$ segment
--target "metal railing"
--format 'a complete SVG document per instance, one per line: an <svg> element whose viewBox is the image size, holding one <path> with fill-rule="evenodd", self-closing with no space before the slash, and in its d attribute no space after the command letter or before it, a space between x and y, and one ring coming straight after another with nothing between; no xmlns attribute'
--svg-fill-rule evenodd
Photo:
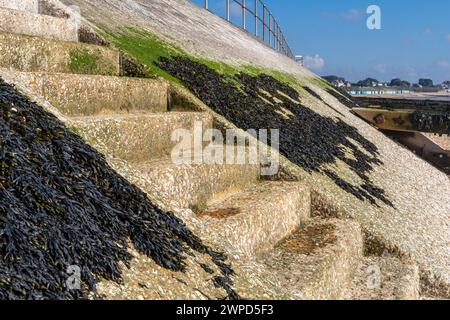
<svg viewBox="0 0 450 320"><path fill-rule="evenodd" d="M254 35L255 37L268 46L293 59L295 58L284 36L280 26L271 12L261 0L224 0L226 8L225 19L229 22L239 26L244 30ZM239 5L241 13L240 23L236 23L231 20L233 20L231 14L232 5ZM247 14L250 14L253 18L251 19L254 24L252 31L248 23ZM204 0L204 8L210 11L209 0Z"/></svg>

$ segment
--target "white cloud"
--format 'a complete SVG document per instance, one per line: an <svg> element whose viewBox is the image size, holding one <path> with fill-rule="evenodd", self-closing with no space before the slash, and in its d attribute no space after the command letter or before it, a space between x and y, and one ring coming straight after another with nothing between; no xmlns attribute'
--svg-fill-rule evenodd
<svg viewBox="0 0 450 320"><path fill-rule="evenodd" d="M357 9L349 9L349 10L341 14L343 15L341 15L345 20L354 21L358 21L362 19L364 15L364 14L363 10Z"/></svg>
<svg viewBox="0 0 450 320"><path fill-rule="evenodd" d="M322 71L325 66L325 60L318 54L317 54L313 56L306 56L305 61L305 67L309 69L317 72L318 71Z"/></svg>
<svg viewBox="0 0 450 320"><path fill-rule="evenodd" d="M359 21L363 19L365 15L365 10L353 8L343 12L332 12L328 11L322 12L322 16L326 18L338 19L340 20L355 21Z"/></svg>
<svg viewBox="0 0 450 320"><path fill-rule="evenodd" d="M443 60L439 60L437 63L437 66L441 68L450 68L450 61L445 59L441 59Z"/></svg>

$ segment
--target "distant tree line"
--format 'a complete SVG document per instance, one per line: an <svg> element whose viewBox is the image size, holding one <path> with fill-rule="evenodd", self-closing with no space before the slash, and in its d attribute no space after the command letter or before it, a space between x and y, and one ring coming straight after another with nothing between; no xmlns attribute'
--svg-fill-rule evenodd
<svg viewBox="0 0 450 320"><path fill-rule="evenodd" d="M419 79L418 83L413 84L407 81L397 78L392 79L390 82L382 82L370 77L359 81L355 83L352 83L346 80L345 78L333 75L325 76L322 78L334 85L339 84L339 86L370 87L378 87L383 86L404 88L421 89L419 88L432 89L446 89L450 88L450 81L445 81L440 85L435 85L432 79L423 78Z"/></svg>

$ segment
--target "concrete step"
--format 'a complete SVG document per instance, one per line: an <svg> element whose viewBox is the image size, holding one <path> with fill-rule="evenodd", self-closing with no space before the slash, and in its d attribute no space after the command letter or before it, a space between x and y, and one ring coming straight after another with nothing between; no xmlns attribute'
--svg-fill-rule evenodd
<svg viewBox="0 0 450 320"><path fill-rule="evenodd" d="M240 165L241 164L229 165L225 164L221 165L196 164L192 162L191 164L176 164L170 159L165 159L148 162L134 163L135 167L141 172L144 178L152 184L152 188L147 192L159 192L166 195L173 200L174 205L179 208L190 208L196 211L203 209L211 199L225 196L239 191L257 183L260 173L260 169L259 165L246 164Z"/></svg>
<svg viewBox="0 0 450 320"><path fill-rule="evenodd" d="M417 266L403 263L396 258L374 257L367 257L362 260L356 273L353 281L346 293L345 298L351 300L416 300L420 299L420 281L419 270Z"/></svg>
<svg viewBox="0 0 450 320"><path fill-rule="evenodd" d="M340 299L345 295L344 290L350 284L352 277L359 265L363 250L363 241L359 224L353 221L330 219L319 219L315 218L303 226L279 244L260 260L267 266L269 274L275 275L275 281L287 290L293 299L302 300L327 300Z"/></svg>
<svg viewBox="0 0 450 320"><path fill-rule="evenodd" d="M6 8L24 11L31 13L35 13L35 14L39 13L39 0L0 0L0 8Z"/></svg>
<svg viewBox="0 0 450 320"><path fill-rule="evenodd" d="M163 158L170 158L172 152L176 145L178 145L177 141L172 141L172 135L175 130L180 129L186 129L193 137L194 127L195 124L202 124L204 130L212 127L212 118L209 114L197 112L168 112L159 114L120 115L102 116L78 117L71 118L76 129L90 144L97 148L103 153L107 154L113 157L133 162L140 162Z"/></svg>
<svg viewBox="0 0 450 320"><path fill-rule="evenodd" d="M246 258L252 258L272 249L274 245L293 232L310 217L311 204L310 189L304 184L300 182L261 182L243 191L213 202L205 209L197 212L197 216L203 219L205 225L219 235L223 242L225 249L229 249L231 253Z"/></svg>
<svg viewBox="0 0 450 320"><path fill-rule="evenodd" d="M20 78L21 83L25 83L32 92L48 101L67 116L83 116L132 113L144 112L149 113L160 113L168 111L168 84L160 80L107 76L56 73L16 72L15 77Z"/></svg>
<svg viewBox="0 0 450 320"><path fill-rule="evenodd" d="M78 41L78 25L74 19L67 19L38 14L26 11L0 7L0 30L11 33L28 35L64 41Z"/></svg>
<svg viewBox="0 0 450 320"><path fill-rule="evenodd" d="M53 72L83 74L90 74L120 76L119 51L110 48L75 42L66 42L43 38L2 32L0 30L0 67L14 70L32 72Z"/></svg>

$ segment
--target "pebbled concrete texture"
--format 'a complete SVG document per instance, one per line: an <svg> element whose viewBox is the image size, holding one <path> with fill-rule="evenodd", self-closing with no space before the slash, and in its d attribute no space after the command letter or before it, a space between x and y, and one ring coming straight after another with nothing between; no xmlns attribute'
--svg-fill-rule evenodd
<svg viewBox="0 0 450 320"><path fill-rule="evenodd" d="M187 256L185 261L188 269L184 272L173 272L159 266L150 258L137 252L134 248L130 248L130 252L134 257L129 266L123 265L123 282L101 281L97 287L97 293L104 295L106 299L200 299L223 299L227 298L227 292L215 285L216 277L207 269L202 268L201 264L207 265L208 257L201 255ZM202 235L203 242L214 248L219 248L217 236L214 230L206 230L202 221L189 209L183 210L173 193L167 193L156 188L161 186L161 181L147 178L138 164L114 158L105 151L105 156L111 166L131 183L146 191L151 202L167 211L172 211L185 222L195 235ZM280 287L272 288L273 284L265 276L263 267L253 266L249 269L238 260L228 257L225 263L230 263L239 283L239 295L267 299L275 299L289 296ZM216 180L215 169L208 169L205 165L204 174L217 188L217 194L221 195L223 190L219 184L226 182L222 187L230 186L237 187L242 180L242 188L256 181L259 172L256 168L247 168L245 172L241 172L242 168L234 169L227 167L220 168L229 171L224 173L231 176ZM57 109L49 103L29 90L28 85L22 82L17 78L17 74L8 70L0 69L0 75L10 83L14 83L18 89L28 95L47 110L55 114L58 118L75 131L77 123L76 119L66 117ZM164 126L163 117L177 117L168 113L154 116L160 120L148 123L148 129L155 128L159 125ZM205 177L199 177L198 191L203 194L204 182ZM198 120L211 121L212 117L205 115L198 115ZM137 139L147 139L142 135L137 135L129 138L131 142ZM79 130L78 133L89 138L90 132ZM155 134L159 134L163 137L168 137L166 132L155 130ZM185 169L188 174L195 174L190 169ZM182 194L189 196L190 188ZM140 115L136 113L136 118L145 118ZM145 119L140 122L145 124ZM231 192L235 190L224 190Z"/></svg>
<svg viewBox="0 0 450 320"><path fill-rule="evenodd" d="M263 262L281 285L290 291L292 299L299 300L330 300L343 298L345 294L345 289L351 281L352 276L357 269L362 256L363 242L359 225L355 221L331 219L315 219L302 225L299 230L261 258ZM310 235L303 235L309 228L313 228L313 243L308 243L311 239Z"/></svg>
<svg viewBox="0 0 450 320"><path fill-rule="evenodd" d="M24 11L32 13L39 13L39 0L0 0L0 7Z"/></svg>
<svg viewBox="0 0 450 320"><path fill-rule="evenodd" d="M187 164L177 165L172 162L170 158L166 159L135 163L135 167L140 171L143 177L152 183L152 187L145 190L149 193L156 192L168 195L176 204L173 208L191 208L197 210L202 210L208 203L211 199L223 197L231 193L239 191L257 182L259 176L260 170L259 166L250 164L240 165L223 165Z"/></svg>
<svg viewBox="0 0 450 320"><path fill-rule="evenodd" d="M320 174L307 172L284 159L282 163L283 167L289 174L308 183L314 191L319 192L327 201L346 216L355 218L369 234L380 241L383 245L401 256L410 258L418 264L421 270L435 285L450 289L450 181L448 177L355 116L335 97L329 94L312 73L302 68L289 59L268 48L222 19L184 0L129 0L125 1L105 0L62 0L67 4L76 4L81 7L82 15L95 24L114 30L121 27L131 25L148 30L177 45L193 55L219 60L232 64L251 64L287 72L296 76L300 86L306 85L317 94L318 98L306 93L302 93L302 104L312 109L319 114L353 126L359 133L376 146L382 164L373 168L369 178L378 186L383 188L393 207L382 204L374 205L358 199L341 189L327 176ZM340 160L326 167L338 176L353 184L361 185L361 179L349 170L348 166ZM215 118L232 127L225 119L215 116Z"/></svg>
<svg viewBox="0 0 450 320"><path fill-rule="evenodd" d="M345 299L354 300L416 300L420 299L420 282L419 269L415 265L402 262L396 258L390 257L368 257L361 260L351 285L345 293Z"/></svg>
<svg viewBox="0 0 450 320"><path fill-rule="evenodd" d="M330 178L317 173L310 174L283 158L282 166L289 174L308 183L314 191L320 194L326 203L344 216L355 218L362 225L363 229L377 239L387 248L401 256L410 258L418 264L422 274L426 274L433 285L450 289L450 181L448 177L409 151L403 148L351 113L337 98L332 96L320 85L314 74L299 66L289 59L266 47L247 34L218 17L185 0L61 0L66 5L76 4L80 6L82 15L94 24L113 31L124 26L133 26L153 32L167 41L176 44L191 54L239 65L254 64L264 68L280 70L295 75L300 85L306 85L318 95L320 100L307 93L302 93L302 103L321 115L329 117L336 121L341 120L352 126L363 136L377 147L380 160L383 164L374 168L369 177L377 185L383 188L394 207L383 205L375 206L360 200L339 188ZM339 161L326 167L350 183L361 184L360 178L351 173L345 163ZM214 115L215 119L220 119L225 127L234 127L224 119ZM197 101L198 105L206 110L206 106Z"/></svg>
<svg viewBox="0 0 450 320"><path fill-rule="evenodd" d="M78 25L74 19L65 19L23 11L0 7L0 30L7 32L30 35L31 36L38 36L57 40L78 42Z"/></svg>
<svg viewBox="0 0 450 320"><path fill-rule="evenodd" d="M48 101L66 115L71 116L118 114L138 113L142 112L155 113L166 112L168 108L168 83L159 80L93 75L83 75L59 73L24 72L16 72L16 77L22 79L34 94Z"/></svg>
<svg viewBox="0 0 450 320"><path fill-rule="evenodd" d="M197 6L190 1L184 0L127 0L123 1L111 0L62 0L61 2L67 5L78 5L81 9L82 16L97 25L101 25L112 29L127 26L134 26L148 30L155 33L167 41L181 47L191 54L235 64L253 64L271 66L276 69L292 72L302 75L313 75L309 71L300 67L287 57L257 41L252 35L243 32L237 27L228 23L223 19Z"/></svg>
<svg viewBox="0 0 450 320"><path fill-rule="evenodd" d="M37 71L46 72L74 73L112 75L120 75L119 52L109 48L73 42L61 42L55 40L17 34L5 33L0 31L0 67L16 70L33 72ZM76 59L89 57L87 62L83 60L80 61Z"/></svg>
<svg viewBox="0 0 450 320"><path fill-rule="evenodd" d="M173 149L177 145L177 141L172 139L172 132L177 129L186 129L193 133L195 123L200 121L205 129L212 127L212 118L205 114L192 112L169 112L171 113L134 115L114 115L83 117L77 117L71 118L76 128L90 144L94 146L104 154L108 154L114 157L133 162L147 161L165 157L169 158Z"/></svg>
<svg viewBox="0 0 450 320"><path fill-rule="evenodd" d="M243 259L250 259L268 251L279 242L294 231L309 218L311 205L309 188L305 184L298 182L263 182L225 198L214 202L197 214L204 222L206 227L216 231L218 235L223 241L224 249L232 254L242 256Z"/></svg>
<svg viewBox="0 0 450 320"><path fill-rule="evenodd" d="M351 216L361 223L364 229L379 239L382 243L402 256L408 257L418 263L422 271L428 271L432 274L429 278L445 285L450 284L450 227L449 223L450 211L450 183L447 177L351 114L347 109L315 82L314 76L288 59L266 48L247 35L243 35L237 28L228 25L222 20L194 6L187 1L175 0L105 1L95 0L63 1L69 4L76 3L82 7L83 15L96 23L113 27L128 26L132 22L178 44L191 53L238 64L254 63L264 67L282 70L297 75L300 83L310 86L322 99L318 99L306 94L302 98L302 103L324 116L339 119L353 126L365 137L376 145L383 165L375 167L371 175L372 180L384 188L395 208L381 205L378 207L357 199L338 188L328 178L318 174L309 174L286 160L282 160L283 168L303 180L346 216ZM335 163L329 167L340 176L358 182L358 177L353 176L344 163ZM251 274L259 272L260 267L253 264L249 269ZM136 179L144 187L148 185L138 173ZM193 227L200 235L204 230ZM185 221L196 219L188 216ZM227 126L233 126L224 121ZM247 296L252 296L250 291Z"/></svg>

